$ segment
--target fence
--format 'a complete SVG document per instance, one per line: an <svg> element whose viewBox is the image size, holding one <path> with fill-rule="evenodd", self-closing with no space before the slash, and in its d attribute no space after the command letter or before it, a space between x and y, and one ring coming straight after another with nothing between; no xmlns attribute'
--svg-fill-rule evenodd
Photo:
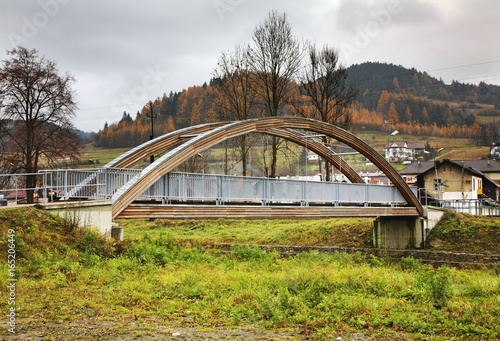
<svg viewBox="0 0 500 341"><path fill-rule="evenodd" d="M446 200L439 200L430 202L430 205L436 206L462 213L467 213L475 215L492 216L500 216L500 201L496 201L485 199L448 199Z"/></svg>
<svg viewBox="0 0 500 341"><path fill-rule="evenodd" d="M179 202L213 202L219 205L227 203L259 203L264 206L273 203L306 205L317 203L334 205L351 204L368 206L373 205L401 205L407 202L395 186L321 182L313 181L232 176L209 174L177 173L172 172L163 176L140 196L137 200L160 200L164 203ZM82 170L65 169L59 170L47 170L36 174L40 179L40 186L37 190L48 193L44 196L45 200L83 200L110 199L117 190L141 172L137 169L98 168L100 169ZM4 191L8 192L13 190L6 188L0 188L0 194Z"/></svg>
<svg viewBox="0 0 500 341"><path fill-rule="evenodd" d="M47 188L43 186L44 180L44 174L38 173L24 173L20 174L0 174L0 206L6 206L8 203L13 204L23 204L27 202L28 196L32 196L35 201L49 201L51 196L53 197L54 193Z"/></svg>

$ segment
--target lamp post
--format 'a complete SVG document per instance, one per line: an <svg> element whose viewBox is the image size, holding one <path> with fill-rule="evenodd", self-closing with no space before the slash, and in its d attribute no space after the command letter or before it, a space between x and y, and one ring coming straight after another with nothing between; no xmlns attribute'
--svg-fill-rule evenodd
<svg viewBox="0 0 500 341"><path fill-rule="evenodd" d="M389 155L390 151L389 140L390 137L398 134L399 132L396 130L394 131L388 136L387 141L387 154L388 158L387 156L388 161L390 161L390 153Z"/></svg>
<svg viewBox="0 0 500 341"><path fill-rule="evenodd" d="M204 175L204 159L201 153L197 153L197 156L201 158L202 162L202 175Z"/></svg>
<svg viewBox="0 0 500 341"><path fill-rule="evenodd" d="M156 116L153 112L153 105L151 101L149 102L150 108L150 112L145 115L151 118L151 131L150 140L153 140L154 138L154 119ZM150 163L153 163L154 161L154 155L153 153L150 157Z"/></svg>
<svg viewBox="0 0 500 341"><path fill-rule="evenodd" d="M441 200L441 184L440 180L438 183L438 173L437 169L436 158L437 154L443 150L443 148L439 148L434 154L434 160L435 176L436 180L435 181L438 192L438 200Z"/></svg>

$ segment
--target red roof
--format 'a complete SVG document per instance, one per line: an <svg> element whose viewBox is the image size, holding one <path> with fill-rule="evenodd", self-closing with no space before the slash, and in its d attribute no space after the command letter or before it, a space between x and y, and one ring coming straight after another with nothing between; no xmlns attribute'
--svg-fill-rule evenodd
<svg viewBox="0 0 500 341"><path fill-rule="evenodd" d="M18 190L10 193L5 196L5 199L15 199L17 197L18 199L21 198L26 198L27 196L26 191L24 190ZM17 195L16 194L17 191Z"/></svg>

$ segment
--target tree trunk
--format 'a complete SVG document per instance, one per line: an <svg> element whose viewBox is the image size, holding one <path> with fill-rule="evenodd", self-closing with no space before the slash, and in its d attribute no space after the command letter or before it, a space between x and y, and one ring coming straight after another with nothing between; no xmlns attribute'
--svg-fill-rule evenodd
<svg viewBox="0 0 500 341"><path fill-rule="evenodd" d="M242 176L247 176L247 161L246 142L246 137L244 134L242 137L241 135L240 146L240 150L242 165Z"/></svg>
<svg viewBox="0 0 500 341"><path fill-rule="evenodd" d="M224 174L227 175L228 173L228 164L227 160L228 152L228 142L226 139L225 143L224 160Z"/></svg>
<svg viewBox="0 0 500 341"><path fill-rule="evenodd" d="M326 172L326 181L331 182L331 165L330 163L326 164L325 162Z"/></svg>
<svg viewBox="0 0 500 341"><path fill-rule="evenodd" d="M271 169L271 178L276 178L277 176L276 172L277 164L277 148L278 150L277 143L277 137L275 136L273 136L272 141L272 150Z"/></svg>

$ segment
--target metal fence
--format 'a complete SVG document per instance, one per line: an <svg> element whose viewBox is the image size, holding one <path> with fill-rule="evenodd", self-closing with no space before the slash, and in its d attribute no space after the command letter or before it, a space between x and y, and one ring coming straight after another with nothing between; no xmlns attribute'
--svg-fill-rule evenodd
<svg viewBox="0 0 500 341"><path fill-rule="evenodd" d="M0 206L5 206L9 204L23 204L27 202L27 197L31 192L35 201L35 202L42 201L49 201L51 196L55 195L48 189L42 185L45 183L44 174L38 173L24 173L20 174L0 174ZM31 178L32 185L28 185L28 178Z"/></svg>
<svg viewBox="0 0 500 341"><path fill-rule="evenodd" d="M297 180L231 176L208 174L178 173L171 172L162 177L139 197L138 200L160 200L164 203L179 202L211 202L221 205L227 203L259 203L264 206L272 203L308 205L316 203L333 205L352 204L368 206L373 205L387 205L391 206L404 204L407 202L395 186L324 182ZM56 170L48 170L37 174L41 180L40 188L54 196L51 200L90 199L111 199L114 193L121 187L136 176L140 175L141 170L132 169L100 168L79 170L68 169ZM9 190L0 188L0 193Z"/></svg>
<svg viewBox="0 0 500 341"><path fill-rule="evenodd" d="M462 213L468 213L473 215L494 216L500 216L500 201L496 201L485 199L447 199L445 200L439 200L430 202L430 205L440 207Z"/></svg>

